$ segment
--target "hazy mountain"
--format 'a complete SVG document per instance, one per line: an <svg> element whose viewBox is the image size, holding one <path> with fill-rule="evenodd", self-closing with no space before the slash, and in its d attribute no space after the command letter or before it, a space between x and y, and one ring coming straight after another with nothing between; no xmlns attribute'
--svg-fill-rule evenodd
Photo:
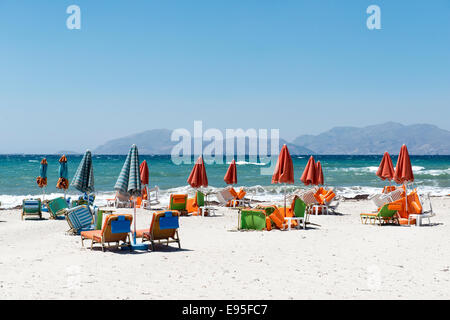
<svg viewBox="0 0 450 320"><path fill-rule="evenodd" d="M369 126L360 128L358 127L336 127L318 135L303 135L296 138L292 143L304 146L315 151L319 154L380 154L386 151L397 155L402 144L406 144L410 153L418 155L439 154L450 154L450 131L441 129L436 126L427 124L404 125L392 122L382 124Z"/></svg>
<svg viewBox="0 0 450 320"><path fill-rule="evenodd" d="M173 142L171 139L172 130L164 129L157 129L155 130L150 130L121 138L116 139L109 141L95 149L93 153L100 154L127 154L132 144L136 144L138 146L140 154L145 154L166 155L171 153L173 147L179 143L178 141ZM312 151L304 147L295 145L280 138L279 144L280 148L285 143L287 144L291 154L311 154ZM230 143L231 141L223 140L222 145L224 154L226 151L226 143ZM249 155L249 140L246 138L246 146L245 153ZM267 142L265 141L262 143L267 143L268 152L270 153L270 138ZM212 142L203 141L203 146L204 148ZM191 153L193 153L194 142L191 139ZM236 154L237 149L236 147L237 143L235 143L234 149Z"/></svg>
<svg viewBox="0 0 450 320"><path fill-rule="evenodd" d="M450 154L450 132L429 124L404 125L392 122L382 124L363 127L336 127L318 135L303 135L298 137L291 143L280 138L279 147L286 143L291 154L299 155L312 154L380 154L386 151L397 155L402 144L407 144L410 154ZM178 142L171 141L172 130L164 129L155 129L109 141L95 149L94 154L127 154L132 144L137 144L140 154L170 154L173 148ZM222 143L224 154L226 150L226 144L232 142L224 140ZM249 155L249 141L247 138L245 153ZM267 148L270 154L270 139L267 143ZM211 143L203 141L204 148ZM191 139L192 154L194 143ZM235 142L235 154L237 150Z"/></svg>

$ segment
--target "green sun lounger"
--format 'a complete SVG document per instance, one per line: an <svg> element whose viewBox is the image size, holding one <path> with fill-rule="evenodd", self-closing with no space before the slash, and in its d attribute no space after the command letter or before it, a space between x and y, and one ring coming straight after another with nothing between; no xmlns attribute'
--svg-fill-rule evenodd
<svg viewBox="0 0 450 320"><path fill-rule="evenodd" d="M364 224L370 223L371 224L375 224L377 221L380 226L384 223L385 224L392 223L399 224L399 222L396 210L389 210L388 205L389 204L385 204L377 213L362 213L360 214L361 222Z"/></svg>
<svg viewBox="0 0 450 320"><path fill-rule="evenodd" d="M21 219L23 220L25 216L29 216L31 215L38 216L40 220L41 218L42 220L42 211L41 200L39 199L24 199L22 203L22 210Z"/></svg>
<svg viewBox="0 0 450 320"><path fill-rule="evenodd" d="M242 210L240 216L241 216L240 223L240 229L255 230L262 230L266 229L266 215L263 211L259 210Z"/></svg>
<svg viewBox="0 0 450 320"><path fill-rule="evenodd" d="M64 215L64 209L68 209L69 205L68 207L67 201L62 197L60 197L46 202L47 207L50 214L50 218L52 219L56 219L59 215Z"/></svg>

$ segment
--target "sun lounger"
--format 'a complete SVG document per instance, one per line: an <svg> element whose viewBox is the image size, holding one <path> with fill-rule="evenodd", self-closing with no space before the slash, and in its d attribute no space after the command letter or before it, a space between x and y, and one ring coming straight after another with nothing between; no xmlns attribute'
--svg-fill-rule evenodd
<svg viewBox="0 0 450 320"><path fill-rule="evenodd" d="M133 206L133 202L128 194L120 193L122 192L117 191L114 199L107 199L107 206L112 206L116 208L132 208Z"/></svg>
<svg viewBox="0 0 450 320"><path fill-rule="evenodd" d="M256 210L253 209L249 210L240 210L240 216L238 229L251 230L271 230L271 222L269 218L263 210Z"/></svg>
<svg viewBox="0 0 450 320"><path fill-rule="evenodd" d="M371 224L375 224L378 220L378 222L380 226L384 223L394 223L399 224L399 220L398 213L396 210L390 210L389 208L389 204L385 204L382 208L380 208L378 212L372 213L362 213L360 214L361 222L364 224L370 223Z"/></svg>
<svg viewBox="0 0 450 320"><path fill-rule="evenodd" d="M101 230L82 231L81 236L82 246L84 246L84 239L91 239L91 249L93 249L93 245L97 243L101 245L103 251L105 251L106 245L107 244L109 248L130 247L130 228L132 221L132 215L120 215L112 214L106 216L105 221ZM112 243L116 244L113 246L109 245Z"/></svg>
<svg viewBox="0 0 450 320"><path fill-rule="evenodd" d="M50 219L55 219L59 216L64 214L64 210L69 208L68 204L66 200L64 197L60 197L46 202L46 205L48 209L48 211L50 215Z"/></svg>
<svg viewBox="0 0 450 320"><path fill-rule="evenodd" d="M21 219L23 220L25 216L38 216L40 220L41 218L42 220L42 211L41 200L39 199L24 199L22 203L22 208Z"/></svg>
<svg viewBox="0 0 450 320"><path fill-rule="evenodd" d="M291 226L296 224L292 222L295 221L298 226L303 226L303 229L306 229L306 224L308 216L307 206L305 202L297 196L295 196L291 205L291 209L290 207L289 210L291 214L289 216L285 216L284 218L287 222L288 230L291 230Z"/></svg>
<svg viewBox="0 0 450 320"><path fill-rule="evenodd" d="M64 214L69 225L70 229L67 233L79 235L81 231L85 231L94 230L95 226L93 225L94 221L93 215L87 205L83 205L68 209L65 209Z"/></svg>
<svg viewBox="0 0 450 320"><path fill-rule="evenodd" d="M145 209L151 209L152 204L153 205L156 205L160 203L159 198L159 188L160 187L156 186L153 188L149 188L147 185L146 188L145 186L146 190L147 199L142 200L142 202L141 207Z"/></svg>
<svg viewBox="0 0 450 320"><path fill-rule="evenodd" d="M234 197L231 193L228 188L226 188L216 193L216 197L219 203L219 206L227 206L230 201L234 199Z"/></svg>
<svg viewBox="0 0 450 320"><path fill-rule="evenodd" d="M187 215L188 211L187 210L187 201L188 195L186 194L171 194L170 197L168 210L174 210L179 211L181 215Z"/></svg>
<svg viewBox="0 0 450 320"><path fill-rule="evenodd" d="M178 243L178 247L181 249L180 239L178 234L179 222L179 218L180 212L173 210L169 211L162 211L154 212L152 218L149 229L137 230L136 235L137 238L142 238L142 242L146 241L150 241L151 245L151 250L154 251L155 249L154 243L156 242L160 243L163 239L168 246L170 242L171 243Z"/></svg>
<svg viewBox="0 0 450 320"><path fill-rule="evenodd" d="M197 191L194 198L188 199L187 202L187 209L188 213L193 213L193 215L199 215L203 216L208 215L215 215L216 209L216 208L210 206L206 206L205 197L205 196L202 192L198 191Z"/></svg>

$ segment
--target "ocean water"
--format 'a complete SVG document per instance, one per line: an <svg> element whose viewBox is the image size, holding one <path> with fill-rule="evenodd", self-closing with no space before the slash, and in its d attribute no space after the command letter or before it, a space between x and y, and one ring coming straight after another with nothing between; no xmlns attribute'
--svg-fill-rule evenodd
<svg viewBox="0 0 450 320"><path fill-rule="evenodd" d="M0 200L3 209L20 205L23 198L33 196L42 195L42 190L36 185L36 178L39 174L40 160L46 156L48 163L48 185L46 189L46 199L61 195L60 190L56 189L59 165L58 160L60 156L52 155L0 155ZM336 188L339 194L349 197L361 194L372 194L388 183L380 180L375 174L382 156L319 155L314 158L321 161L323 168L325 184ZM170 192L183 192L194 193L193 189L188 186L186 181L192 168L194 161L190 164L175 165L169 156L158 156L140 155L140 161L148 160L150 175L150 186L159 186L163 203L167 202ZM433 195L445 195L450 194L450 156L411 156L415 180L414 186L419 188L420 192L429 192ZM285 186L271 185L271 175L261 175L261 169L270 166L265 161L259 162L238 159L237 164L238 183L236 187L245 186L255 199L279 201L282 197ZM122 155L93 155L95 183L96 192L99 205L105 204L106 199L114 196L113 188L126 156ZM211 191L225 187L223 179L228 166L226 161L222 164L205 164ZM295 184L287 187L288 192L303 186L299 179L306 164L309 156L292 156L294 164L295 176ZM82 158L82 155L68 155L69 180L71 180ZM77 190L69 188L68 195L74 197L80 194ZM393 160L394 166L397 159L394 155Z"/></svg>

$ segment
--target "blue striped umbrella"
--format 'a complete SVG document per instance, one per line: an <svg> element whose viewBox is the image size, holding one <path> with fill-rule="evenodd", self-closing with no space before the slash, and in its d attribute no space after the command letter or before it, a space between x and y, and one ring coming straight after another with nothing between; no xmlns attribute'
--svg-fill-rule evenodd
<svg viewBox="0 0 450 320"><path fill-rule="evenodd" d="M134 143L131 148L125 161L116 183L114 189L119 192L128 194L129 195L137 197L141 195L142 187L141 188L140 169L140 164L138 151L137 147ZM148 248L148 245L136 245L136 205L134 202L134 222L133 243L132 248L139 250Z"/></svg>
<svg viewBox="0 0 450 320"><path fill-rule="evenodd" d="M81 192L88 194L95 191L94 186L94 177L92 157L91 152L87 150L82 159L72 180L71 185Z"/></svg>
<svg viewBox="0 0 450 320"><path fill-rule="evenodd" d="M133 196L140 196L142 189L140 175L140 167L139 156L137 146L133 144L129 152L115 185L114 189L119 192Z"/></svg>

